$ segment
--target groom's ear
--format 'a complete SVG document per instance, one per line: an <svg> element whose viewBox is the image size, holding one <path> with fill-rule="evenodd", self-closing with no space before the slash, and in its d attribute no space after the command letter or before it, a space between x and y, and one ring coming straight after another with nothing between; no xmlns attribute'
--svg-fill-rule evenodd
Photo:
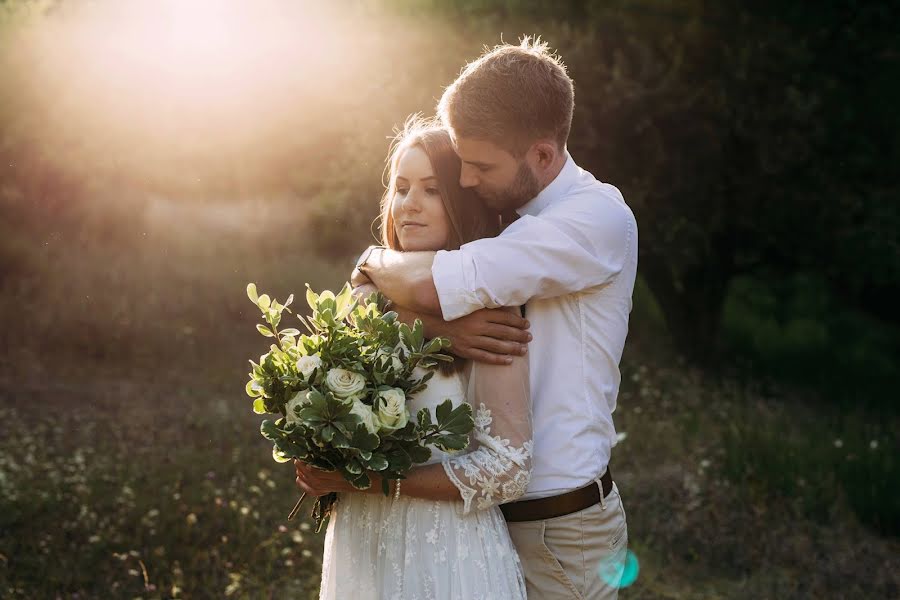
<svg viewBox="0 0 900 600"><path fill-rule="evenodd" d="M559 151L558 147L554 142L548 141L539 141L532 146L533 155L535 158L535 167L539 170L544 170L548 169L555 164Z"/></svg>

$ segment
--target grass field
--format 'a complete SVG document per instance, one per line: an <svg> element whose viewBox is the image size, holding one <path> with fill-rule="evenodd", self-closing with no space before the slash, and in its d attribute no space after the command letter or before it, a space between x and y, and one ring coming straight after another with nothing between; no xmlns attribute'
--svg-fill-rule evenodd
<svg viewBox="0 0 900 600"><path fill-rule="evenodd" d="M31 273L7 283L0 304L4 317L5 353L0 364L0 598L315 598L324 536L313 534L305 520L285 521L297 494L290 465L275 464L244 392L248 358L259 356L268 345L253 329L256 315L243 290L248 280L282 298L308 281L316 287L335 286L346 276L347 264L319 259L289 235L237 231L212 247L190 243L197 230L173 231L137 227L126 249L114 253L99 245L67 246L54 238L28 250ZM642 565L637 581L620 595L624 599L797 598L892 598L900 596L896 416L823 402L814 394L747 377L707 373L688 367L641 325L639 313L622 364L623 382L615 422L625 437L614 449L612 467L626 506L630 547Z"/></svg>

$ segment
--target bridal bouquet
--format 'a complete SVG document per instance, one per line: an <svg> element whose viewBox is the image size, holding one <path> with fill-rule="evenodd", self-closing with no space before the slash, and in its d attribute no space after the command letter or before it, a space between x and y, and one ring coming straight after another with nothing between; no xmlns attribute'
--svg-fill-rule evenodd
<svg viewBox="0 0 900 600"><path fill-rule="evenodd" d="M382 475L382 491L388 495L390 479L402 479L415 463L425 463L431 456L430 444L446 452L465 448L473 423L470 405L463 403L454 409L449 399L436 408L434 421L428 409L422 409L413 418L406 403L411 395L425 388L439 361L453 360L441 351L450 345L444 338L425 339L421 320L412 327L398 320L397 312L384 312L384 297L374 293L364 302L355 301L349 283L337 295L327 290L318 295L307 286L306 299L311 311L310 317L296 316L308 331L304 335L296 328L279 329L283 314L293 302L292 293L283 304L265 294L259 295L253 282L247 285L248 298L260 309L265 324L256 325L262 336L275 339L268 352L252 365L245 391L253 400L254 413L280 415L276 420L263 420L260 433L274 444L272 458L281 463L296 458L321 469L340 472L357 490L370 488L368 470ZM337 496L333 493L317 498L312 514L319 532Z"/></svg>

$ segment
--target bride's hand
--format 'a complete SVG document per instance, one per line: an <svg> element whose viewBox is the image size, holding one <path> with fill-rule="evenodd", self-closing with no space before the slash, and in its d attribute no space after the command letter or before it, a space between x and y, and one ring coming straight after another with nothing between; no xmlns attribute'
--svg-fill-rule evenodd
<svg viewBox="0 0 900 600"><path fill-rule="evenodd" d="M318 497L333 492L346 492L355 490L347 480L337 471L331 472L326 471L313 467L295 458L294 463L297 476L295 480L297 487L308 495Z"/></svg>

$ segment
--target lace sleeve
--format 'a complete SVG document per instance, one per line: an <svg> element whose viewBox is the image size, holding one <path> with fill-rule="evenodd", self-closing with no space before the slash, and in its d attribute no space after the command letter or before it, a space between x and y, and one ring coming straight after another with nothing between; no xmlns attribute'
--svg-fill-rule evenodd
<svg viewBox="0 0 900 600"><path fill-rule="evenodd" d="M527 357L514 357L511 365L493 365L473 363L467 387L467 398L474 410L475 424L468 453L445 457L442 462L448 477L459 490L463 501L462 511L464 515L471 511L473 498L477 510L515 500L524 494L530 480L532 465L532 426Z"/></svg>

